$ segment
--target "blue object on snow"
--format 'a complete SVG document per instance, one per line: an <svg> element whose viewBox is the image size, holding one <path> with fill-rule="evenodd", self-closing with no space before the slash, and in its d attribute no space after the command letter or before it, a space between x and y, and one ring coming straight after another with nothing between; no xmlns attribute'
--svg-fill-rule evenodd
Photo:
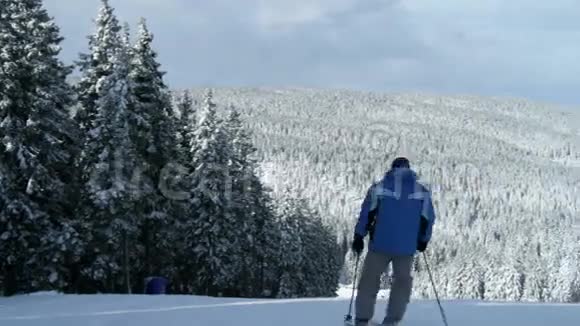
<svg viewBox="0 0 580 326"><path fill-rule="evenodd" d="M145 289L145 293L148 294L156 295L161 294L165 294L168 281L166 278L162 277L149 277L145 279L146 286Z"/></svg>

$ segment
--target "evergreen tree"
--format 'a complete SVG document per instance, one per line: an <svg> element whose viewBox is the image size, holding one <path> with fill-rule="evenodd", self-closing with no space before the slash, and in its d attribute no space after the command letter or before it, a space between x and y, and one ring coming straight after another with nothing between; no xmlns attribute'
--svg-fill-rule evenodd
<svg viewBox="0 0 580 326"><path fill-rule="evenodd" d="M71 91L65 80L71 70L58 60L60 37L58 28L43 8L41 0L3 0L0 9L0 92L0 271L4 280L4 293L9 295L21 291L51 288L58 289L65 287L69 279L69 271L65 269L66 260L75 249L76 234L73 228L71 195L74 191L73 161L77 149L75 129L69 117L68 107L72 104Z"/></svg>
<svg viewBox="0 0 580 326"><path fill-rule="evenodd" d="M235 277L238 257L235 255L239 249L236 236L236 220L227 206L226 187L230 183L227 135L216 113L216 106L213 102L211 91L206 96L199 123L192 135L192 161L188 164L191 172L189 177L191 198L190 205L190 216L185 226L186 230L186 246L195 268L194 282L198 287L199 292L211 295L220 295L236 286L233 281Z"/></svg>
<svg viewBox="0 0 580 326"><path fill-rule="evenodd" d="M165 230L173 225L171 209L172 205L171 198L166 197L159 186L162 176L163 169L174 159L177 148L173 110L169 96L169 92L163 80L164 73L160 71L160 65L157 61L157 54L152 47L153 36L148 29L145 20L141 19L139 26L137 41L132 50L129 76L130 82L130 99L129 106L130 136L136 150L136 159L139 165L135 175L138 179L139 190L135 212L139 220L140 226L140 239L144 249L142 253L144 264L143 277L160 273L163 266L167 265L169 261L163 260L164 252L172 251L171 244L167 240L166 236L172 233Z"/></svg>
<svg viewBox="0 0 580 326"><path fill-rule="evenodd" d="M302 199L301 204L303 212L302 224L304 253L305 257L302 269L305 277L305 287L302 292L302 296L309 297L335 296L336 292L340 268L340 248L338 245L332 229L323 223L319 214L313 210L309 208L306 202Z"/></svg>
<svg viewBox="0 0 580 326"><path fill-rule="evenodd" d="M303 248L303 240L301 236L300 223L301 216L297 216L290 192L286 189L284 198L278 205L278 220L277 224L280 231L280 241L277 245L278 252L278 256L276 260L277 265L278 283L274 291L274 295L279 298L291 298L300 296L300 284L304 284L304 276L301 269L304 257Z"/></svg>
<svg viewBox="0 0 580 326"><path fill-rule="evenodd" d="M530 267L526 269L526 282L523 295L521 299L525 301L538 302L545 302L549 294L548 283L549 275L547 270L547 266L544 265L544 261L537 259L531 259L528 263Z"/></svg>
<svg viewBox="0 0 580 326"><path fill-rule="evenodd" d="M96 120L98 100L100 99L99 80L111 74L114 68L113 61L117 53L123 42L121 32L122 28L108 0L101 0L102 4L97 18L95 22L96 30L94 34L89 36L89 53L81 54L78 64L82 76L76 88L80 105L74 117L85 134L95 127L90 124Z"/></svg>
<svg viewBox="0 0 580 326"><path fill-rule="evenodd" d="M238 295L247 296L259 296L271 294L271 285L274 281L274 275L269 267L276 254L272 244L276 243L278 235L274 226L274 213L272 207L272 201L259 176L258 163L255 156L256 150L251 141L250 134L245 130L239 112L231 106L225 125L228 135L230 163L229 171L231 182L227 198L228 208L236 219L238 246L244 249L237 273L238 277Z"/></svg>
<svg viewBox="0 0 580 326"><path fill-rule="evenodd" d="M483 295L484 295L482 287L484 282L482 268L474 261L470 261L465 257L457 257L459 258L454 268L450 272L450 280L447 291L450 297L460 299L483 299Z"/></svg>
<svg viewBox="0 0 580 326"><path fill-rule="evenodd" d="M518 269L513 266L500 266L502 267L490 269L488 274L489 278L486 282L486 298L494 300L520 301L523 295L525 276Z"/></svg>
<svg viewBox="0 0 580 326"><path fill-rule="evenodd" d="M193 99L190 92L186 90L177 98L176 109L179 115L177 130L178 149L182 157L183 162L188 162L191 158L187 156L191 147L189 135L194 129L197 123L196 112Z"/></svg>
<svg viewBox="0 0 580 326"><path fill-rule="evenodd" d="M312 210L304 199L287 189L279 206L279 228L280 232L279 255L277 259L278 267L279 283L275 292L277 297L304 297L335 296L341 267L340 262L340 255L341 249L331 228L323 224L321 218Z"/></svg>
<svg viewBox="0 0 580 326"><path fill-rule="evenodd" d="M128 109L129 95L129 68L130 52L126 46L127 36L121 35L118 23L107 1L103 1L103 7L97 21L97 34L91 37L90 46L92 53L84 56L83 70L84 74L80 88L80 97L83 105L80 123L85 132L83 155L79 163L83 176L82 200L79 214L83 220L82 230L86 243L81 272L90 285L101 291L131 291L130 268L130 244L135 243L136 227L135 201L140 191L132 178L135 170L136 151L129 134L130 113Z"/></svg>
<svg viewBox="0 0 580 326"><path fill-rule="evenodd" d="M554 266L556 271L550 274L552 277L550 284L551 292L552 292L551 301L571 303L580 302L580 274L578 270L579 262L579 253L575 237L567 236L569 237L563 238L562 251L558 261L555 261L556 266Z"/></svg>
<svg viewBox="0 0 580 326"><path fill-rule="evenodd" d="M278 280L276 271L277 263L277 255L278 251L276 246L280 241L280 233L276 221L274 202L268 189L258 181L256 179L249 191L253 194L251 203L253 203L251 214L254 218L255 226L253 239L254 239L251 253L254 258L250 267L253 271L253 292L249 293L253 297L271 297L274 292L274 288Z"/></svg>
<svg viewBox="0 0 580 326"><path fill-rule="evenodd" d="M179 116L177 127L177 144L178 174L173 186L182 194L186 194L186 200L175 201L173 207L173 212L176 217L175 224L175 231L170 237L174 244L175 249L171 252L174 278L174 290L179 293L191 293L196 291L193 286L193 281L196 268L191 259L191 240L189 224L193 215L191 212L191 204L189 200L191 188L190 174L191 166L191 162L193 162L193 150L196 146L196 141L195 131L197 127L197 121L194 117L193 99L188 91L176 97L176 110Z"/></svg>
<svg viewBox="0 0 580 326"><path fill-rule="evenodd" d="M171 188L177 191L170 194L169 198L173 199L172 207L171 211L175 217L173 222L174 230L179 230L176 232L172 230L170 235L163 238L171 240L174 248L171 252L173 269L168 275L174 275L176 288L181 292L192 293L188 286L191 274L194 269L191 265L189 253L183 248L187 248L184 236L186 232L184 228L188 221L191 215L189 201L190 181L188 175L188 167L192 161L193 157L191 149L194 148L195 140L194 133L197 123L195 116L195 112L194 101L189 91L186 91L176 97L175 110L177 114L175 139L177 152L174 157L175 161L165 170L167 175L162 177L162 182L168 181L172 177Z"/></svg>
<svg viewBox="0 0 580 326"><path fill-rule="evenodd" d="M100 81L103 86L100 100L98 101L94 132L90 132L91 145L84 149L94 160L85 167L90 178L86 184L86 193L88 201L85 215L91 227L92 241L89 245L90 250L95 252L96 256L90 271L98 280L100 276L105 277L114 277L127 262L121 260L120 255L126 256L128 237L135 232L135 214L134 193L138 192L131 180L135 165L135 151L129 137L129 133L127 105L127 77L128 67L125 55L119 53L119 59L112 62L118 70ZM114 282L113 278L107 281Z"/></svg>

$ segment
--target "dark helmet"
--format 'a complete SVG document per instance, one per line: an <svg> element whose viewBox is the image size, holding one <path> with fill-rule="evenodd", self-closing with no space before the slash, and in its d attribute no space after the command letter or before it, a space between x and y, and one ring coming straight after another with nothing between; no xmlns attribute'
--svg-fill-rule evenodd
<svg viewBox="0 0 580 326"><path fill-rule="evenodd" d="M392 162L391 167L392 169L403 168L410 168L410 163L408 159L404 157L398 157Z"/></svg>

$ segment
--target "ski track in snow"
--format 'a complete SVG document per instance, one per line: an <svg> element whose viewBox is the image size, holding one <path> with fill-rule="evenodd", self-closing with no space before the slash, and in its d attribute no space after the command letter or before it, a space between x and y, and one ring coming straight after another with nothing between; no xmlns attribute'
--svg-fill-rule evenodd
<svg viewBox="0 0 580 326"><path fill-rule="evenodd" d="M285 299L255 299L215 298L179 295L156 296L134 295L52 295L48 296L20 296L8 298L0 298L0 326L178 326L343 326L343 319L348 310L349 297ZM580 305L466 301L442 301L450 326L547 326L580 326ZM443 326L439 310L436 301L413 300L409 307L406 319L401 326ZM380 321L384 315L387 300L379 299L375 311L375 320Z"/></svg>
<svg viewBox="0 0 580 326"><path fill-rule="evenodd" d="M311 299L287 299L271 300L249 301L232 302L228 303L190 305L165 307L161 308L138 309L128 310L118 310L83 313L64 313L40 315L29 315L5 317L0 317L0 320L26 320L47 319L73 317L89 317L100 316L117 315L141 313L172 312L170 311L187 310L240 306L272 304L284 304L327 301L340 300L340 298L313 298Z"/></svg>

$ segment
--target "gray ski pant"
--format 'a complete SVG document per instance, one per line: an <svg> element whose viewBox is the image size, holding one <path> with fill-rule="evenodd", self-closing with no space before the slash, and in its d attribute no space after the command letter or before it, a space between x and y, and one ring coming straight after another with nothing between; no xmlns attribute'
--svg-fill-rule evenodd
<svg viewBox="0 0 580 326"><path fill-rule="evenodd" d="M371 320L374 314L377 295L380 287L380 281L381 275L391 263L393 270L393 281L384 322L400 322L403 318L408 304L410 300L413 282L413 278L411 274L414 256L395 256L369 251L366 256L361 276L358 287L358 292L355 305L356 309L356 319L363 321Z"/></svg>

